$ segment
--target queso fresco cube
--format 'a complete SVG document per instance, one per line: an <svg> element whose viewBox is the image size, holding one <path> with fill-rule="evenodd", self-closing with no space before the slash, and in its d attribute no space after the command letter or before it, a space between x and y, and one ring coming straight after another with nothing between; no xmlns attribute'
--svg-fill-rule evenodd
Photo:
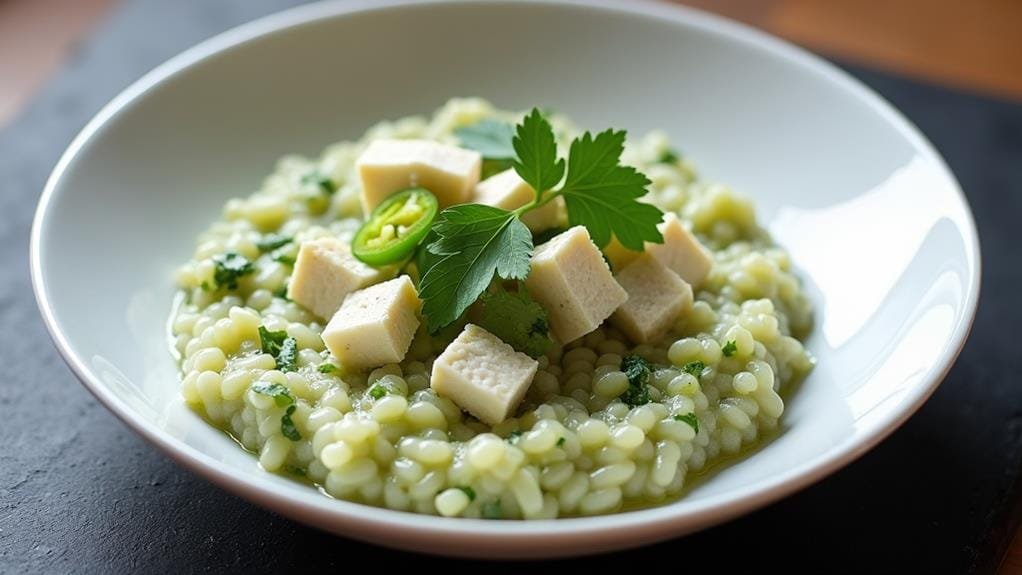
<svg viewBox="0 0 1022 575"><path fill-rule="evenodd" d="M357 291L348 296L323 331L322 338L325 345L347 370L359 370L402 361L419 326L418 313L421 307L421 301L409 277L403 276Z"/></svg>
<svg viewBox="0 0 1022 575"><path fill-rule="evenodd" d="M628 299L612 315L611 322L620 329L635 343L655 342L664 337L681 314L692 308L693 294L691 287L653 255L646 253L641 256L615 275L615 279L628 292Z"/></svg>
<svg viewBox="0 0 1022 575"><path fill-rule="evenodd" d="M534 200L536 194L533 188L520 177L514 169L511 168L485 179L475 186L473 202L489 205L507 210L514 210ZM521 220L534 234L557 226L563 199L559 197L539 208L529 211L522 215Z"/></svg>
<svg viewBox="0 0 1022 575"><path fill-rule="evenodd" d="M396 192L412 187L423 187L435 194L441 208L469 201L474 187L479 182L482 158L478 152L432 141L379 139L372 141L356 162L362 186L362 206L367 215L385 199Z"/></svg>
<svg viewBox="0 0 1022 575"><path fill-rule="evenodd" d="M704 281L713 264L713 256L685 226L675 214L667 213L658 227L664 238L664 244L645 243L645 252L638 252L626 249L615 239L606 247L605 252L615 270L620 270L636 259L643 253L647 253L653 256L692 286L697 287Z"/></svg>
<svg viewBox="0 0 1022 575"><path fill-rule="evenodd" d="M433 363L430 387L439 394L448 397L460 407L485 423L494 425L503 421L513 413L527 391L538 368L538 362L523 353L516 351L509 345L480 327L469 324Z"/></svg>
<svg viewBox="0 0 1022 575"><path fill-rule="evenodd" d="M614 279L608 266L599 249L591 240L587 229L582 226L575 226L537 247L531 261L531 270L526 282L529 294L548 311L550 326L555 336L563 343L572 341L594 330L628 299L628 294Z"/></svg>
<svg viewBox="0 0 1022 575"><path fill-rule="evenodd" d="M320 318L326 320L332 317L349 293L376 283L392 275L394 270L379 269L371 267L354 257L348 244L335 238L322 238L302 243L295 263L294 270L287 294L289 299L301 305Z"/></svg>

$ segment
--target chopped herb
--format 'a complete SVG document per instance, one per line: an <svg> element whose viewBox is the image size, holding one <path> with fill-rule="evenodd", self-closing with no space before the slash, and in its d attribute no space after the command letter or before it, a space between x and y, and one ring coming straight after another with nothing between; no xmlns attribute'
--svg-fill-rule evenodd
<svg viewBox="0 0 1022 575"><path fill-rule="evenodd" d="M676 164L680 160L680 156L678 152L670 148L666 148L659 156L656 161L663 164Z"/></svg>
<svg viewBox="0 0 1022 575"><path fill-rule="evenodd" d="M259 382L252 385L251 390L257 393L268 396L273 398L277 406L282 407L292 405L295 401L289 390L284 385L277 383L270 384L263 382Z"/></svg>
<svg viewBox="0 0 1022 575"><path fill-rule="evenodd" d="M269 331L263 326L259 326L259 333L262 351L273 356L277 363L277 368L284 372L296 371L297 367L297 341L293 338L287 336L287 332L283 330L277 331Z"/></svg>
<svg viewBox="0 0 1022 575"><path fill-rule="evenodd" d="M486 160L510 160L515 158L515 149L512 142L515 132L514 127L510 124L490 119L482 119L474 124L457 128L453 131L462 146L479 152Z"/></svg>
<svg viewBox="0 0 1022 575"><path fill-rule="evenodd" d="M279 250L271 254L272 259L277 262L290 266L294 266L296 261L295 257L289 254L282 250Z"/></svg>
<svg viewBox="0 0 1022 575"><path fill-rule="evenodd" d="M512 444L516 443L521 436L523 431L516 430L511 432L510 432L506 440Z"/></svg>
<svg viewBox="0 0 1022 575"><path fill-rule="evenodd" d="M338 371L338 367L333 364L329 363L324 363L319 365L317 369L319 373L327 374L334 373Z"/></svg>
<svg viewBox="0 0 1022 575"><path fill-rule="evenodd" d="M277 249L292 242L293 238L285 235L272 233L263 236L256 244L260 251L264 253L272 251Z"/></svg>
<svg viewBox="0 0 1022 575"><path fill-rule="evenodd" d="M287 409L285 414L281 418L281 432L286 438L292 441L299 441L302 437L295 425L291 417L296 409L296 405L290 405Z"/></svg>
<svg viewBox="0 0 1022 575"><path fill-rule="evenodd" d="M480 326L511 346L516 350L535 358L545 355L553 345L549 333L548 312L530 297L524 286L519 286L518 292L509 292L498 285L495 290L484 293L480 299L483 305L481 316L477 322Z"/></svg>
<svg viewBox="0 0 1022 575"><path fill-rule="evenodd" d="M337 188L336 184L329 178L323 174L317 171L304 174L301 179L301 183L307 185L312 185L317 186L324 194L331 195L336 192Z"/></svg>
<svg viewBox="0 0 1022 575"><path fill-rule="evenodd" d="M203 291L210 292L208 291L213 291L213 288L208 281L205 281L201 282L200 287Z"/></svg>
<svg viewBox="0 0 1022 575"><path fill-rule="evenodd" d="M696 360L698 361L693 361L686 364L682 367L683 371L692 375L699 378L706 367L706 363Z"/></svg>
<svg viewBox="0 0 1022 575"><path fill-rule="evenodd" d="M736 353L737 349L736 340L730 340L722 347L722 352L725 357L731 357Z"/></svg>
<svg viewBox="0 0 1022 575"><path fill-rule="evenodd" d="M699 430L699 421L694 413L686 413L688 414L683 414L673 415L675 420L684 422L693 428L697 434Z"/></svg>
<svg viewBox="0 0 1022 575"><path fill-rule="evenodd" d="M263 326L259 326L258 331L260 338L262 352L267 353L276 357L280 352L281 347L287 337L287 332L283 330L275 331L270 331Z"/></svg>
<svg viewBox="0 0 1022 575"><path fill-rule="evenodd" d="M388 392L386 388L381 385L375 384L369 388L368 393L369 396L376 400L383 398Z"/></svg>
<svg viewBox="0 0 1022 575"><path fill-rule="evenodd" d="M306 469L296 466L289 464L284 464L283 469L288 473L298 476L303 477L307 475Z"/></svg>
<svg viewBox="0 0 1022 575"><path fill-rule="evenodd" d="M457 320L468 307L474 303L490 284L495 274L505 279L524 280L529 271L533 248L531 232L520 220L516 213L485 205L475 204L464 204L445 209L440 213L432 229L439 238L426 248L436 256L440 256L424 274L420 283L420 296L424 302L422 312L425 316L430 333L434 333Z"/></svg>
<svg viewBox="0 0 1022 575"><path fill-rule="evenodd" d="M239 278L246 275L253 273L255 270L254 264L247 258L235 252L232 251L217 255L212 258L214 265L214 282L217 288L226 288L232 290L237 289Z"/></svg>
<svg viewBox="0 0 1022 575"><path fill-rule="evenodd" d="M468 486L461 486L456 488L465 493L471 503L476 499L476 493L472 487Z"/></svg>
<svg viewBox="0 0 1022 575"><path fill-rule="evenodd" d="M649 403L650 399L648 381L652 372L651 365L642 357L635 355L630 355L623 358L620 369L624 372L629 382L629 387L620 397L621 401L632 407Z"/></svg>
<svg viewBox="0 0 1022 575"><path fill-rule="evenodd" d="M564 437L560 437L556 443L556 444L557 447L561 447L565 444L566 440L566 438Z"/></svg>
<svg viewBox="0 0 1022 575"><path fill-rule="evenodd" d="M502 519L502 510L500 500L493 500L483 505L481 509L481 516L486 519Z"/></svg>

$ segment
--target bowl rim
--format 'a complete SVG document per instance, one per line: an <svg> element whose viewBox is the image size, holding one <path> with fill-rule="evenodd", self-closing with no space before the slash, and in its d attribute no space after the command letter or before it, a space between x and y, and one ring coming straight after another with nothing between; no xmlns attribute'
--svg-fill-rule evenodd
<svg viewBox="0 0 1022 575"><path fill-rule="evenodd" d="M84 386L126 425L183 466L235 494L297 520L323 527L330 523L364 524L422 535L457 535L470 542L499 536L506 541L537 540L549 536L590 536L638 526L661 533L660 539L709 527L759 508L817 482L863 455L903 424L926 401L950 370L966 341L976 315L981 281L980 243L973 215L960 185L940 155L916 127L880 95L838 67L798 46L743 24L693 8L650 0L349 0L328 0L272 13L213 36L170 58L138 79L107 103L72 140L45 183L32 224L29 252L31 280L38 307L57 350ZM960 203L968 257L972 258L963 306L945 349L904 400L852 437L783 472L744 487L692 501L679 508L678 502L608 515L547 520L505 521L440 517L393 510L325 497L316 491L281 490L259 474L242 473L165 432L158 424L147 420L106 388L66 339L49 297L40 248L53 200L65 172L83 148L112 119L133 102L195 64L271 34L322 19L415 6L460 4L544 4L662 19L725 37L731 41L766 51L841 88L881 116L935 166L940 176L949 182ZM358 539L374 539L346 529L344 535Z"/></svg>

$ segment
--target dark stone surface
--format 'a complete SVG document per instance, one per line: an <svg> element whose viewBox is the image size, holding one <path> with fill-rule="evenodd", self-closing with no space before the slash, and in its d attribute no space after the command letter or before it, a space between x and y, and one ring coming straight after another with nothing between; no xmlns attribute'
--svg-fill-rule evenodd
<svg viewBox="0 0 1022 575"><path fill-rule="evenodd" d="M0 135L0 319L3 329L0 359L6 375L0 387L0 573L105 573L274 572L298 567L343 570L349 558L370 559L382 567L410 563L429 568L445 560L385 550L329 536L255 507L182 470L128 430L82 388L58 358L38 317L27 274L27 240L33 208L46 176L71 138L110 97L157 63L218 31L291 4L286 0L181 1L135 0L123 5L20 118ZM984 278L980 310L971 339L945 383L921 411L879 448L820 484L757 513L697 535L630 552L540 565L505 564L483 567L496 572L663 563L670 573L692 572L703 562L742 571L778 566L791 571L866 573L955 573L993 570L1017 523L1022 445L1022 394L1018 331L1022 318L1018 248L1022 235L1022 105L994 101L851 67L851 72L882 93L919 125L943 153L968 194L978 222L984 253Z"/></svg>

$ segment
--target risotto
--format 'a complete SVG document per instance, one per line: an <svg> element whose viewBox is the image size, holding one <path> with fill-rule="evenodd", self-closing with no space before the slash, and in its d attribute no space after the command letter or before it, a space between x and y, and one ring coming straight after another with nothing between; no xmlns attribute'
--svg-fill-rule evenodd
<svg viewBox="0 0 1022 575"><path fill-rule="evenodd" d="M478 99L454 99L429 117L413 117L377 124L358 141L333 144L319 158L285 157L256 193L226 202L220 219L198 237L194 257L176 273L181 292L169 324L173 352L181 362L183 398L188 405L257 456L263 470L295 476L332 497L419 513L497 519L585 516L662 503L680 495L688 483L714 463L754 446L777 425L784 412L783 392L811 371L813 361L801 342L811 328L811 310L787 255L757 224L752 203L725 186L703 182L660 132L625 143L619 169L646 177L643 202L663 211L663 220L638 240L600 242L603 231L571 214L581 203L568 192L586 141L567 117L546 113L558 150L569 155L562 199L534 202L529 213L514 211L538 195L485 145L466 146L487 132L465 130L479 125L510 138L524 114L501 111ZM493 234L525 242L526 277L501 271L501 259L483 280L485 291L453 311L443 308L478 268L469 268L450 291L432 288L455 240L470 237L475 228L442 234L457 223L449 209L466 201L486 203L508 223ZM389 202L396 184L410 172L412 188L426 191ZM440 239L422 238L434 216ZM530 190L516 206L508 200L519 189ZM434 319L447 312L453 317L442 325Z"/></svg>

